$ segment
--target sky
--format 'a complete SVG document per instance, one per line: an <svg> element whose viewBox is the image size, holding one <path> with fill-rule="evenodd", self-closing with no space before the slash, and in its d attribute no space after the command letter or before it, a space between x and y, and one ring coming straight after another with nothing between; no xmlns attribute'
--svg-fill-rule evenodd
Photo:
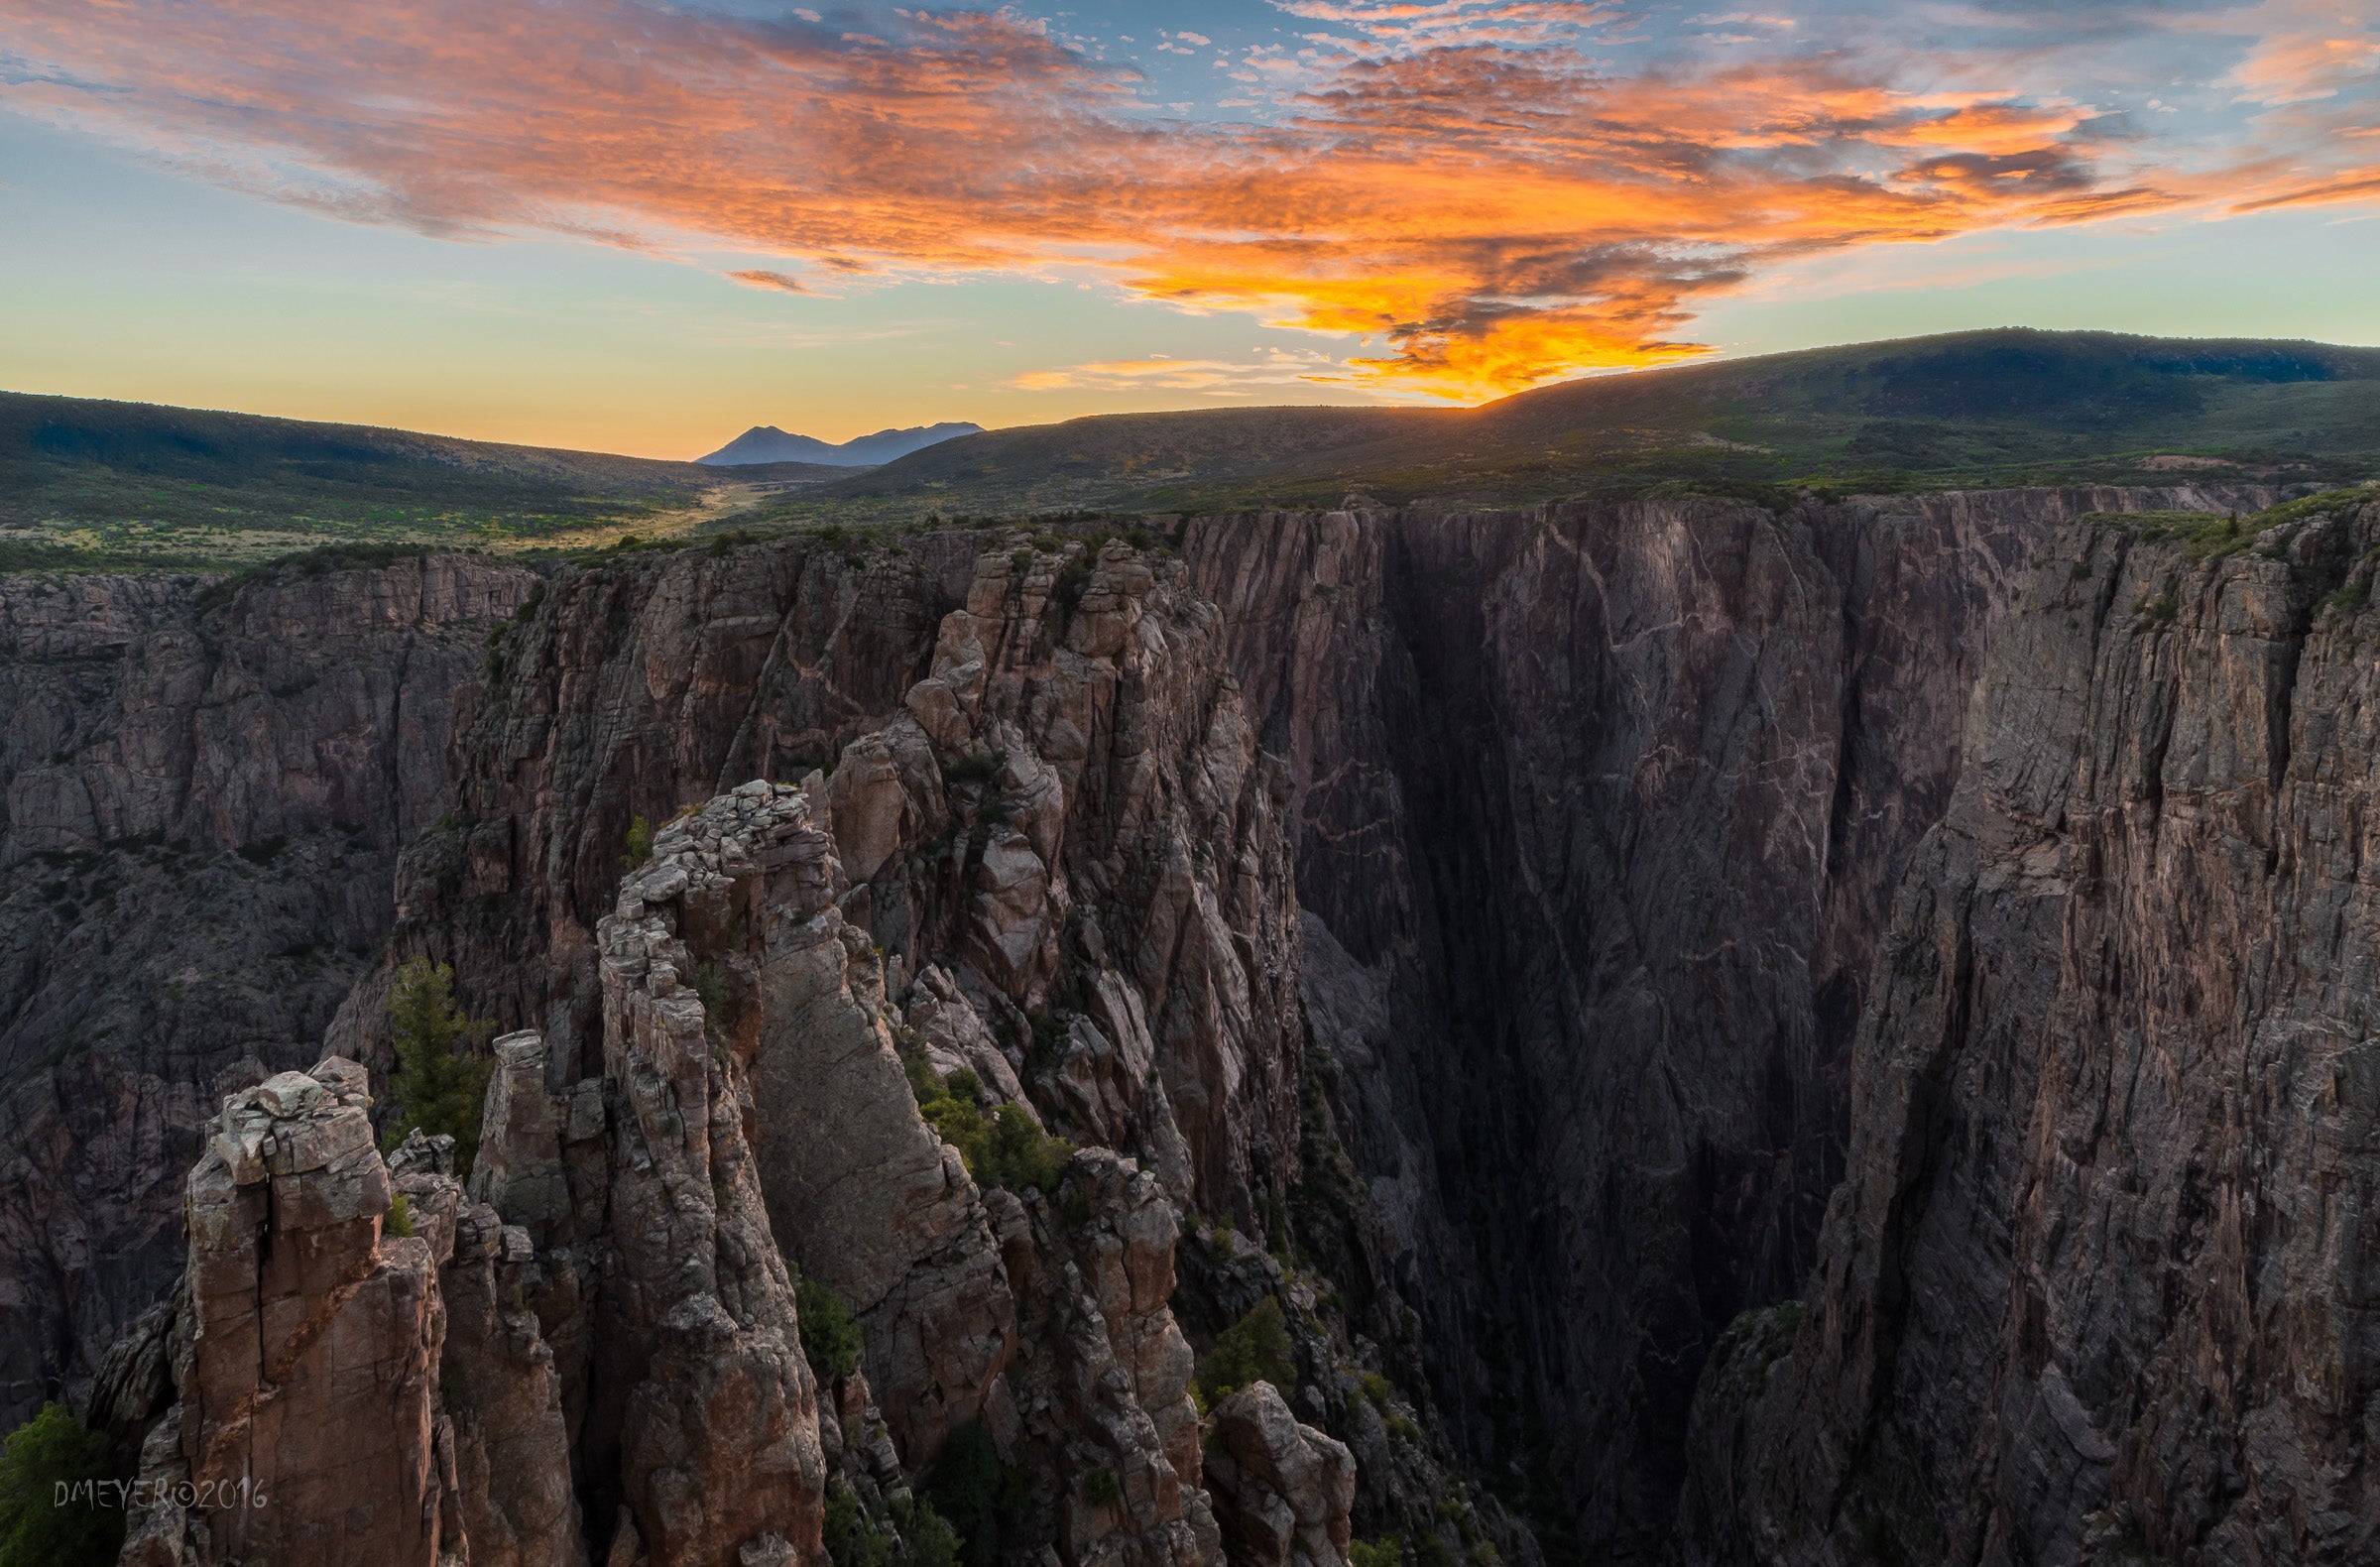
<svg viewBox="0 0 2380 1567"><path fill-rule="evenodd" d="M1726 355L2004 324L2380 342L2380 0L2257 0L2257 4L1841 0L1750 8L1562 0L1075 0L1071 6L795 6L713 0L0 0L0 387L396 425L474 437L689 458L760 422L835 439L942 419L1005 425L1126 410L1296 402L1473 404L1559 379Z"/></svg>

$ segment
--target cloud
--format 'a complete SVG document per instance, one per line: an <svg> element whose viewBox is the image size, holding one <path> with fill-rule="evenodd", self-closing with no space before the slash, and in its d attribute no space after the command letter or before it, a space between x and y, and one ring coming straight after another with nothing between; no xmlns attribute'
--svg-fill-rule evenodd
<svg viewBox="0 0 2380 1567"><path fill-rule="evenodd" d="M1335 24L1376 44L1411 50L1434 48L1538 45L1567 40L1619 19L1617 8L1575 0L1267 0L1275 9L1298 18Z"/></svg>
<svg viewBox="0 0 2380 1567"><path fill-rule="evenodd" d="M1325 355L1274 351L1250 361L1180 359L1157 355L1137 360L1105 361L1020 373L1005 383L1012 389L1025 391L1089 390L1110 392L1184 391L1220 396L1309 382L1345 380L1345 374Z"/></svg>
<svg viewBox="0 0 2380 1567"><path fill-rule="evenodd" d="M2234 203L2231 210L2244 213L2289 207L2339 204L2380 199L2380 166L2372 166L2346 172L2332 179L2302 184Z"/></svg>
<svg viewBox="0 0 2380 1567"><path fill-rule="evenodd" d="M761 269L726 272L723 276L749 287L809 296L815 292L798 278L780 271Z"/></svg>
<svg viewBox="0 0 2380 1567"><path fill-rule="evenodd" d="M2255 42L2225 80L2250 101L2277 105L2332 99L2380 77L2380 21L2355 15L2337 0L2268 0L2246 12L2219 13L2203 26L2247 29Z"/></svg>
<svg viewBox="0 0 2380 1567"><path fill-rule="evenodd" d="M2326 45L2343 34L2295 0L2190 20L2237 39L2229 89L2262 103L2252 144L2171 159L2086 105L2022 82L2044 57L1976 53L1957 60L1780 44L1620 72L1587 51L1614 11L1561 0L1274 0L1281 12L1335 29L1323 44L1239 54L1268 112L1245 121L1151 121L1132 99L1135 82L1012 11L797 11L770 21L649 0L551 0L533 8L447 0L324 6L304 0L0 0L13 59L0 105L115 138L205 178L341 216L465 239L556 233L672 256L730 247L853 277L1096 276L1184 310L1233 312L1381 344L1337 372L1387 389L1473 399L1597 367L1656 363L1697 353L1692 318L1707 301L1789 260L1992 228L2370 197L2370 173L2339 154L2369 116L2364 57ZM1199 390L1314 370L1119 360L1038 374ZM752 287L803 289L792 272L730 273Z"/></svg>

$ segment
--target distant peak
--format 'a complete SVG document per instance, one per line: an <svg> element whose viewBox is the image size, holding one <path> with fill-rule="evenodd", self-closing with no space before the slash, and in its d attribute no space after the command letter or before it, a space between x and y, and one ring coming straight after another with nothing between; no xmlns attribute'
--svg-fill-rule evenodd
<svg viewBox="0 0 2380 1567"><path fill-rule="evenodd" d="M942 441L982 432L982 426L964 421L904 428L890 428L841 443L831 443L770 425L756 425L718 450L695 460L709 466L731 466L782 462L799 462L831 466L864 467L881 465Z"/></svg>

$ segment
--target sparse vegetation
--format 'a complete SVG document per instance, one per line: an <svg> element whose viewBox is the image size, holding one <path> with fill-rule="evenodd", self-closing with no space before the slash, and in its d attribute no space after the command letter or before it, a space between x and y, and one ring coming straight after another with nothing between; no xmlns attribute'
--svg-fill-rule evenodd
<svg viewBox="0 0 2380 1567"><path fill-rule="evenodd" d="M937 1074L921 1055L908 1055L902 1062L921 1114L943 1140L959 1149L971 1175L982 1185L1053 1192L1074 1150L1072 1143L1046 1135L1023 1106L1006 1103L985 1114L982 1086L974 1073L963 1068L945 1075Z"/></svg>
<svg viewBox="0 0 2380 1567"><path fill-rule="evenodd" d="M1122 1501L1122 1488L1117 1478L1109 1467L1101 1466L1091 1470L1083 1479L1082 1490L1085 1501L1095 1507L1112 1508Z"/></svg>
<svg viewBox="0 0 2380 1567"><path fill-rule="evenodd" d="M494 1025L467 1017L454 997L452 967L416 957L399 968L391 990L387 1013L397 1061L393 1090L398 1109L388 1128L386 1145L392 1149L416 1128L428 1135L454 1137L457 1174L468 1176L476 1150L485 1087L494 1063L484 1055Z"/></svg>
<svg viewBox="0 0 2380 1567"><path fill-rule="evenodd" d="M909 1550L908 1567L957 1567L960 1554L959 1534L930 1503L920 1499L896 1497L891 1505L893 1518Z"/></svg>
<svg viewBox="0 0 2380 1567"><path fill-rule="evenodd" d="M2334 617L2347 618L2360 613L2370 602L2373 583L2373 573L2368 570L2355 573L2323 599L2321 609Z"/></svg>
<svg viewBox="0 0 2380 1567"><path fill-rule="evenodd" d="M833 1567L891 1567L893 1555L893 1541L877 1526L850 1486L840 1478L829 1481L823 1518L823 1542Z"/></svg>
<svg viewBox="0 0 2380 1567"><path fill-rule="evenodd" d="M924 1501L957 1532L957 1559L970 1567L994 1567L1002 1560L1004 1538L1015 1529L1029 1506L1023 1478L1004 1463L989 1429L978 1419L954 1430L924 1485Z"/></svg>
<svg viewBox="0 0 2380 1567"><path fill-rule="evenodd" d="M800 1341L815 1373L824 1381L832 1382L848 1377L857 1367L862 1346L861 1332L844 1300L823 1283L804 1277L796 1284L796 1311Z"/></svg>
<svg viewBox="0 0 2380 1567"><path fill-rule="evenodd" d="M1299 1382L1296 1363L1281 1305L1269 1294L1218 1337L1212 1349L1198 1364L1196 1379L1200 1391L1210 1406L1258 1381L1268 1382L1285 1399L1295 1393Z"/></svg>
<svg viewBox="0 0 2380 1567"><path fill-rule="evenodd" d="M76 1494L76 1487L111 1479L106 1437L88 1430L63 1406L51 1401L0 1445L0 1567L103 1567L116 1561L126 1527L122 1508ZM59 1502L61 1486L68 1501Z"/></svg>
<svg viewBox="0 0 2380 1567"><path fill-rule="evenodd" d="M1358 1540L1351 1543L1350 1550L1350 1567L1403 1567L1404 1548L1402 1539L1395 1535L1387 1535L1371 1541Z"/></svg>
<svg viewBox="0 0 2380 1567"><path fill-rule="evenodd" d="M697 965L690 979L691 987L702 1001L707 1016L714 1026L721 1025L730 998L730 981L726 968L718 962L706 961Z"/></svg>
<svg viewBox="0 0 2380 1567"><path fill-rule="evenodd" d="M987 750L970 753L945 764L942 769L945 784L981 784L995 781L1007 767L1006 755Z"/></svg>
<svg viewBox="0 0 2380 1567"><path fill-rule="evenodd" d="M394 1194L384 1221L384 1229L387 1234L400 1237L413 1237L416 1233L416 1228L411 1214L409 1197L404 1192Z"/></svg>
<svg viewBox="0 0 2380 1567"><path fill-rule="evenodd" d="M632 871L642 866L651 858L653 835L650 823L642 816L633 817L626 839L626 848L622 862L624 868Z"/></svg>

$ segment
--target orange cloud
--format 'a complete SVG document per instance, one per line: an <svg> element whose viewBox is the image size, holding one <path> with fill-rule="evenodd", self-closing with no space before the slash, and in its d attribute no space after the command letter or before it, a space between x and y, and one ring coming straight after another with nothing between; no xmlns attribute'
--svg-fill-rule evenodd
<svg viewBox="0 0 2380 1567"><path fill-rule="evenodd" d="M815 293L801 280L784 272L767 269L752 269L726 272L723 276L749 287L802 295Z"/></svg>
<svg viewBox="0 0 2380 1567"><path fill-rule="evenodd" d="M1702 351L1684 335L1700 303L1779 261L1844 247L1930 241L1996 225L2089 221L2219 199L2351 199L2335 174L2273 166L2269 185L2130 177L2123 150L2095 139L2088 111L2008 91L1914 91L1845 57L1781 57L1721 68L1618 76L1569 46L1509 47L1602 25L1605 8L1546 0L1277 0L1282 10L1359 36L1277 73L1296 95L1270 124L1152 123L1135 115L1124 81L1012 13L885 12L863 31L793 18L768 22L627 0L557 0L534 8L449 0L325 5L309 0L0 0L11 51L37 67L0 88L0 104L117 137L220 181L345 215L458 236L549 231L669 253L717 242L854 276L1096 270L1156 301L1375 340L1351 373L1384 387L1469 399L1594 367L1655 363ZM1109 366L1058 372L1133 384L1192 373ZM802 291L793 272L762 267L728 274L742 285ZM2333 54L2317 62L2323 82L2360 66ZM2273 73L2317 69L2291 51Z"/></svg>
<svg viewBox="0 0 2380 1567"><path fill-rule="evenodd" d="M1007 385L1023 391L1090 390L1130 392L1157 389L1225 395L1252 388L1334 379L1328 356L1275 351L1251 361L1189 360L1158 356L1137 360L1093 362L1056 369L1026 372L1012 377Z"/></svg>

